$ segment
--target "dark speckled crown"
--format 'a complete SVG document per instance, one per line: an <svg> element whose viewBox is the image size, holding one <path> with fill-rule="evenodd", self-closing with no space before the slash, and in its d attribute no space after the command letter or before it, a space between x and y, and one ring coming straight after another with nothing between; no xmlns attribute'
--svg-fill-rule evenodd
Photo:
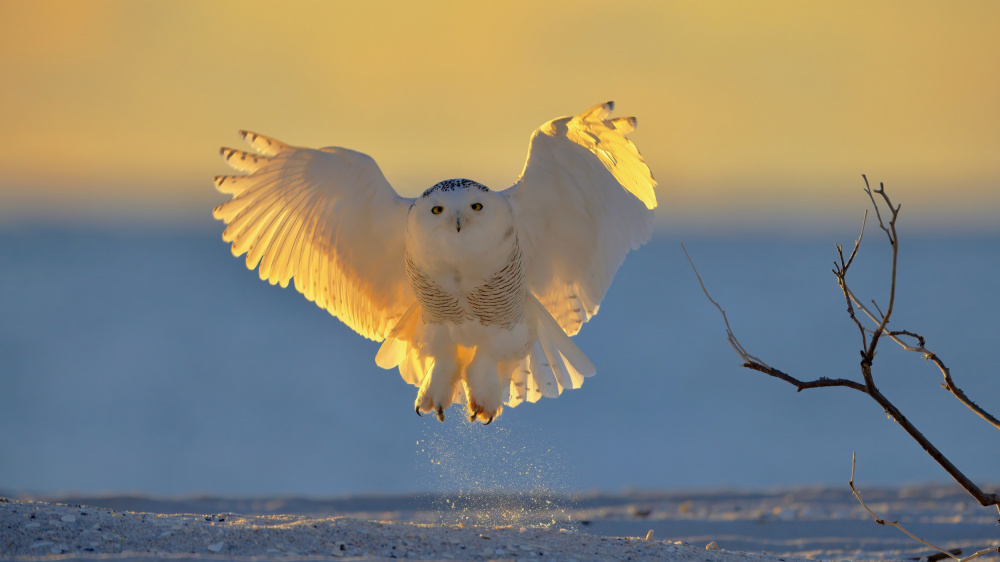
<svg viewBox="0 0 1000 562"><path fill-rule="evenodd" d="M488 187L469 179L460 178L458 179L452 179L441 181L425 191L421 197L426 197L438 190L444 192L466 189L477 189L484 192L490 191Z"/></svg>

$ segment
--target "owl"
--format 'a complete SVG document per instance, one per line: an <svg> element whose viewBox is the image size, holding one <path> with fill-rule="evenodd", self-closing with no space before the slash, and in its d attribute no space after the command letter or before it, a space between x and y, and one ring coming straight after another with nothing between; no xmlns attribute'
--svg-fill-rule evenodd
<svg viewBox="0 0 1000 562"><path fill-rule="evenodd" d="M571 339L596 312L626 254L651 238L656 201L655 180L628 134L635 130L636 118L609 119L614 102L607 102L576 116L553 119L531 133L526 164L514 185L499 192L470 179L451 179L435 184L414 199L397 195L371 157L345 148L300 149L248 131L239 133L255 153L222 147L222 158L242 175L216 176L215 187L233 198L214 209L214 216L227 224L222 236L236 257L246 254L246 265L272 284L290 285L363 336L382 343L374 362L383 369L397 368L405 381L419 388L414 406L417 414L432 413L441 421L450 405L464 402L470 420L489 424L506 407L558 396L564 389L577 388L597 370Z"/></svg>

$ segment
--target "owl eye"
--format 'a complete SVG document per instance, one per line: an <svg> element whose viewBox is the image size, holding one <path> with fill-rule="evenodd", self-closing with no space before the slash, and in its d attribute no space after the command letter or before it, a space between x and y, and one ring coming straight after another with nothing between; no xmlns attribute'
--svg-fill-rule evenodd
<svg viewBox="0 0 1000 562"><path fill-rule="evenodd" d="M433 206L431 210L433 214L441 214L443 211L443 207L441 206Z"/></svg>
<svg viewBox="0 0 1000 562"><path fill-rule="evenodd" d="M483 206L481 203L476 202L471 205L471 207L474 211L478 211L482 210Z"/></svg>

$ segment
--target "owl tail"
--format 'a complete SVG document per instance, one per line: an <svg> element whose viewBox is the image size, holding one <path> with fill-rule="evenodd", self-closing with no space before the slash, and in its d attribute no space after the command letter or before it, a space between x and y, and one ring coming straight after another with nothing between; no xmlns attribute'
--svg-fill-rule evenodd
<svg viewBox="0 0 1000 562"><path fill-rule="evenodd" d="M511 368L509 388L505 392L504 403L513 408L525 400L536 402L543 396L550 398L558 397L565 388L577 389L581 387L585 377L593 376L596 372L594 365L572 341L542 304L530 292L526 304L525 315L526 321L533 324L537 338L531 347L528 355L522 360L506 364Z"/></svg>
<svg viewBox="0 0 1000 562"><path fill-rule="evenodd" d="M593 376L596 372L594 365L572 341L541 303L529 292L525 309L525 320L537 335L527 356L519 360L500 363L501 375L510 380L510 384L504 391L504 403L512 408L524 401L536 402L542 397L557 398L563 390L580 388L585 377ZM434 362L432 358L420 356L414 343L419 329L421 317L419 304L414 303L402 316L383 343L376 357L376 364L385 369L398 368L403 379L408 383L419 387L427 374L432 370ZM455 402L462 397L456 395Z"/></svg>
<svg viewBox="0 0 1000 562"><path fill-rule="evenodd" d="M398 366L402 377L408 383L419 387L426 374L430 372L434 361L430 358L420 358L415 347L409 343L414 341L414 337L421 317L419 304L414 302L406 311L387 336L379 350L376 356L376 364L383 369L391 369Z"/></svg>

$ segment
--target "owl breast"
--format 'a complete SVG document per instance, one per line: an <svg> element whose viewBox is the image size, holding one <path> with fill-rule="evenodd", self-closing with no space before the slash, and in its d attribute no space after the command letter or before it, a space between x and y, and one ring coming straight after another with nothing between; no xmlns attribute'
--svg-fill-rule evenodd
<svg viewBox="0 0 1000 562"><path fill-rule="evenodd" d="M509 251L503 259L495 260L499 263L490 275L483 276L477 272L482 268L462 267L461 263L450 264L445 267L438 266L432 271L418 263L407 253L405 265L407 277L421 307L424 322L438 324L448 323L457 325L469 322L511 329L524 321L524 309L526 296L525 271L524 259L515 235Z"/></svg>

